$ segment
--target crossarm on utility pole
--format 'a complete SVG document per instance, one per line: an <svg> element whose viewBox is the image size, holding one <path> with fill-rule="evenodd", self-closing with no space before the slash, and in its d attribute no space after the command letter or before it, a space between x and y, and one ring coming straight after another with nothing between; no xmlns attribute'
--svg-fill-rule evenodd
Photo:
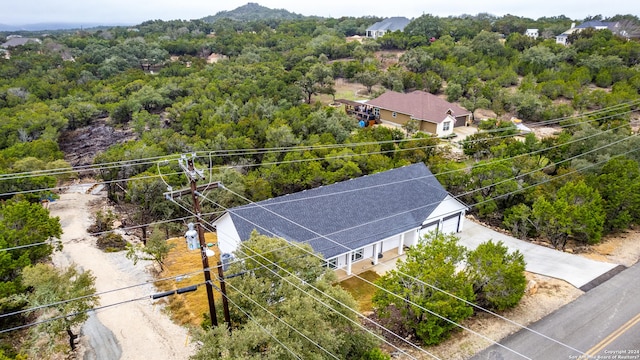
<svg viewBox="0 0 640 360"><path fill-rule="evenodd" d="M205 284L211 321L213 327L217 327L218 325L212 286L211 283L211 278L208 258L206 252L207 247L202 226L199 220L197 226L198 237L200 245L201 255L204 272ZM201 213L199 200L196 194L198 189L195 176L190 176L190 182L191 192L195 214L199 217ZM193 159L188 159L187 163L189 174L195 173Z"/></svg>

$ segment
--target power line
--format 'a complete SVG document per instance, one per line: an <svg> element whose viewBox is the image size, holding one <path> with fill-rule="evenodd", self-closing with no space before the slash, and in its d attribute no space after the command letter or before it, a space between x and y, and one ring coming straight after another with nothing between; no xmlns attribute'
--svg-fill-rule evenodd
<svg viewBox="0 0 640 360"><path fill-rule="evenodd" d="M111 293L147 285L151 285L158 282L170 280L188 276L194 274L198 274L202 272L202 270L198 271L167 277L133 285L122 287L101 292L55 302L41 305L34 307L13 312L10 313L0 314L0 318L8 317L18 315L24 313L35 311L41 309L59 305L95 296L99 296Z"/></svg>
<svg viewBox="0 0 640 360"><path fill-rule="evenodd" d="M309 158L283 161L277 161L266 163L240 165L243 167L251 167L269 165L276 165L298 163L316 161L323 161L381 154L393 153L423 149L436 148L441 145L433 145L429 146L421 146L409 148L385 150L371 152L347 154L328 157ZM164 181L163 176L178 175L182 173L177 172L172 173L155 175L138 176L127 178L97 182L95 183L105 185L116 183L149 179L159 177ZM58 186L60 187L45 188L17 191L0 194L0 196L12 196L20 194L33 193L45 191L64 190L67 186ZM619 126L605 130L600 133L593 134L581 139L575 139L569 142L548 148L548 149L560 147L572 143L619 129L628 126L624 124ZM485 142L489 140L497 140L521 135L516 133L498 137L493 137L490 139L485 139L467 140L466 143ZM366 144L373 144L394 143L399 141L392 140L390 141L363 143ZM234 168L239 166L226 165L216 167L217 169ZM404 139L407 141L423 141L429 139L417 139ZM362 143L354 143L353 146L366 146ZM0 179L0 180L15 179L22 178L17 176L13 178ZM589 123L597 120L596 118L582 123ZM337 148L345 148L338 144L333 144ZM546 150L542 149L531 153L537 153ZM511 129L498 129L501 131L506 131ZM520 154L515 157L527 155L528 154ZM578 124L572 124L568 126L574 126ZM503 161L507 159L501 159L497 161ZM457 172L462 170L453 170ZM164 162L169 160L161 160ZM308 147L313 149L313 146Z"/></svg>
<svg viewBox="0 0 640 360"><path fill-rule="evenodd" d="M293 221L283 217L286 220L290 221L296 225L307 230L308 231L312 231L301 225ZM317 235L327 239L332 242L338 244L336 245L345 246L337 243L333 241L327 237L320 234L317 234ZM259 227L261 227L260 226L245 218L237 214L235 215L239 216L245 220ZM369 283L375 286L376 285L372 283L356 275L356 276L364 281ZM580 351L565 344L562 345L564 345L575 351ZM231 190L227 189L229 191L233 193L237 196L242 197L242 196L236 193ZM261 206L260 205L247 199L243 197L246 201L252 202L255 205ZM265 210L266 210L273 213L277 216L279 216L280 215L276 213L265 208ZM296 246L297 248L297 245L292 242L290 242L291 246ZM635 150L631 150L628 152L637 151ZM305 249L301 248L303 251L307 251ZM531 186L536 186L540 184L535 184L537 185L533 185ZM562 343L555 340L560 344L562 344ZM318 255L312 254L316 257ZM348 247L347 250L351 250ZM517 192L522 191L521 189ZM552 180L547 180L550 181ZM505 195L500 195L503 196Z"/></svg>
<svg viewBox="0 0 640 360"><path fill-rule="evenodd" d="M436 205L436 203L431 203L399 213L390 215L386 217L375 219L365 223L352 227L334 232L335 233L325 234L325 236L331 236L347 230L351 230L383 220L388 220L396 216L411 212L429 206ZM521 192L527 189L553 180L559 178L555 177L530 186L512 191L498 196L487 198L472 205L470 207L485 203L499 198L516 194ZM369 188L393 185L404 182L419 180L425 178L430 178L436 175L428 175L426 176L413 178L411 179L395 181L369 187ZM352 190L347 190L330 194L320 195L306 198L308 199L319 197L339 195L349 192L355 191L359 191L362 189L356 189ZM472 190L456 196L453 198L458 198L464 195L468 195L476 191L482 190L483 188ZM544 169L544 166L536 170L533 170L528 173L522 174L519 176L524 176ZM214 203L214 205L222 207L222 206L212 201L202 194L198 194L206 200ZM295 201L301 201L299 200L285 200L278 202L278 204ZM622 156L637 150L633 150L633 149L622 154L618 154L617 156ZM315 237L304 241L307 242L318 239L322 237ZM574 157L562 161L562 162L575 159L580 156L574 156ZM578 171L573 171L561 176L562 177L576 172ZM607 159L598 163L591 165L594 166L607 161ZM509 180L503 180L492 185L496 185ZM190 211L178 203L175 203L187 211ZM602 148L613 145L615 143L611 143L600 148ZM266 232L271 233L270 230L262 228ZM274 236L280 236L277 234L272 234ZM630 138L628 137L620 141ZM206 222L206 220L202 219L201 220ZM357 241L358 239L353 240Z"/></svg>
<svg viewBox="0 0 640 360"><path fill-rule="evenodd" d="M70 169L64 168L40 170L18 173L0 174L0 180L13 179L34 176L48 176L87 171L100 171L118 168L165 163L177 160L182 154L168 154L159 156L79 166ZM201 153L210 157L238 156L257 155L276 152L284 152L308 150L337 149L374 145L395 144L406 142L413 142L426 140L423 138L404 139L357 143L333 144L300 145L288 147L282 147L202 151L197 152L193 154ZM617 104L609 107L582 114L526 124L530 127L539 127L574 118L580 118L601 113L607 113L622 107L634 106L640 104L640 100L635 100L628 103ZM570 127L627 114L638 110L627 110L627 111L611 114L599 118L558 126L561 128ZM512 128L497 128L483 131L479 133L486 133L512 131ZM486 141L486 139L470 140L470 142ZM521 134L511 134L504 137L513 137ZM432 148L436 146L428 146Z"/></svg>
<svg viewBox="0 0 640 360"><path fill-rule="evenodd" d="M214 283L211 285L221 292L222 296L226 297L228 301L229 301L240 311L244 314L258 326L266 333L271 337L281 346L290 353L296 358L300 360L304 360L285 344L274 335L274 334L261 324L250 314L237 304L226 294L222 293L221 289L217 288Z"/></svg>
<svg viewBox="0 0 640 360"><path fill-rule="evenodd" d="M158 294L151 294L145 296L132 299L126 300L111 304L97 307L59 316L18 326L0 330L0 334L18 330L42 324L57 320L63 319L94 311L96 311L112 307L142 300L147 299L153 299L154 295ZM199 283L201 284L191 285L198 287L206 283Z"/></svg>
<svg viewBox="0 0 640 360"><path fill-rule="evenodd" d="M338 360L340 359L337 356L329 351L321 345L314 341L306 335L267 309L262 305L241 291L236 287L231 284L227 284L231 287L238 293L244 296L252 302L277 320L279 321L292 330L300 335L308 341L313 345L324 352L331 357Z"/></svg>
<svg viewBox="0 0 640 360"><path fill-rule="evenodd" d="M374 324L379 327L385 331L390 333L401 341L405 342L421 351L426 352L426 350L422 349L411 343L399 335L386 328L374 321L366 317L355 310L348 307L337 300L331 297L327 294L322 292L323 291L317 290L337 302L346 308L354 312L359 316ZM177 205L187 211L191 211L173 199L169 199ZM398 348L392 344L383 339L381 339L401 352L405 352L403 350ZM361 327L366 331L370 331L361 325L363 324L357 323L355 324ZM205 225L209 225L204 219L200 219ZM270 261L267 258L266 260L277 266L277 264ZM344 316L344 314L337 312L339 315ZM246 257L251 259L251 256ZM334 308L333 311L337 311ZM256 268L252 270L257 270Z"/></svg>
<svg viewBox="0 0 640 360"><path fill-rule="evenodd" d="M292 282L276 272L267 266L263 266L251 270L251 272L263 267L272 273L312 298L330 310L335 312L349 321L364 329L366 331L400 352L415 359L416 358L394 345L382 337L374 333L365 327L335 309L325 302L300 287L299 285ZM379 328L392 335L399 340L406 343L420 351L437 359L436 356L408 341L398 334L383 326L377 322L365 316L355 309L348 306L339 300L324 292L308 282L303 282L308 286L332 300L346 309L354 313L359 317L373 324ZM301 279L296 275L278 265L276 262L272 261L253 250L248 248L264 260L274 265L289 275ZM247 254L242 250L238 249L248 258L255 257Z"/></svg>
<svg viewBox="0 0 640 360"><path fill-rule="evenodd" d="M381 290L399 298L405 302L456 326L464 330L466 330L480 337L520 356L527 359L531 360L531 359L477 332L461 324L451 320L410 300L402 298L402 297L384 288L357 275L352 275ZM339 246L345 246L335 241L312 230L304 226L278 214L270 210L266 209L268 211L300 227L334 243ZM289 242L290 245L310 254L324 261L323 257L311 251L311 252L299 246L293 242ZM236 214L238 216L244 220L259 227L259 226L250 220ZM258 203L253 202L253 204L260 206ZM351 250L348 247L347 250ZM236 195L241 197L241 195Z"/></svg>

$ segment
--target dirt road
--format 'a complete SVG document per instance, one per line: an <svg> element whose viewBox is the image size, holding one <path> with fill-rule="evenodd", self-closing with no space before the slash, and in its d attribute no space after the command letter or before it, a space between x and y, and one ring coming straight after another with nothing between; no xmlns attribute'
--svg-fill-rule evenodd
<svg viewBox="0 0 640 360"><path fill-rule="evenodd" d="M55 266L66 267L72 262L86 270L90 270L96 278L96 288L98 293L105 293L100 296L100 306L136 299L142 299L96 311L83 329L81 341L85 360L96 359L166 359L173 360L188 359L195 349L189 339L187 330L173 323L160 307L154 304L148 296L157 291L149 282L153 277L145 270L148 263L140 262L135 266L126 258L124 253L106 253L96 248L94 239L88 235L86 230L92 221L89 203L100 195L90 195L83 192L88 187L76 187L61 195L60 199L50 203L49 208L52 216L59 216L63 231L62 239L64 250L53 255Z"/></svg>

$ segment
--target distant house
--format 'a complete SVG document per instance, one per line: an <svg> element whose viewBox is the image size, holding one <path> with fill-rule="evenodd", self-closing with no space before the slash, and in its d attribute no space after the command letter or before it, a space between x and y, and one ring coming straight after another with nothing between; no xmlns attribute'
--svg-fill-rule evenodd
<svg viewBox="0 0 640 360"><path fill-rule="evenodd" d="M403 31L406 26L411 21L405 17L392 17L383 20L374 24L366 29L366 37L375 39L384 36L388 32Z"/></svg>
<svg viewBox="0 0 640 360"><path fill-rule="evenodd" d="M41 43L41 40L37 38L32 38L17 36L10 36L12 37L8 38L6 42L0 45L0 47L7 49L11 48L12 47L22 46L30 42L39 43L37 44Z"/></svg>
<svg viewBox="0 0 640 360"><path fill-rule="evenodd" d="M418 130L424 132L433 134L440 137L446 136L452 134L454 127L467 125L471 120L471 112L457 105L453 104L430 93L422 91L414 91L408 94L391 91L389 91L374 99L367 102L366 105L373 108L373 112L381 123L400 127L411 120L417 120L419 124Z"/></svg>
<svg viewBox="0 0 640 360"><path fill-rule="evenodd" d="M219 250L224 253L230 253L236 250L241 242L249 239L251 232L255 230L264 235L282 238L290 242L308 243L317 252L323 255L329 267L336 269L343 269L351 275L353 263L366 260L376 264L380 258L402 254L405 247L416 245L427 232L454 233L462 231L466 206L451 196L441 185L423 162L378 173L230 209L214 222L217 232Z"/></svg>
<svg viewBox="0 0 640 360"><path fill-rule="evenodd" d="M526 31L524 35L534 39L537 39L539 36L539 29L535 29L531 28L533 29L526 29Z"/></svg>
<svg viewBox="0 0 640 360"><path fill-rule="evenodd" d="M591 28L596 30L600 30L609 29L615 34L626 36L623 31L619 30L619 22L587 21L577 26L573 23L571 24L571 28L562 33L556 37L556 43L564 45L568 45L568 39L569 35L582 31L586 29Z"/></svg>

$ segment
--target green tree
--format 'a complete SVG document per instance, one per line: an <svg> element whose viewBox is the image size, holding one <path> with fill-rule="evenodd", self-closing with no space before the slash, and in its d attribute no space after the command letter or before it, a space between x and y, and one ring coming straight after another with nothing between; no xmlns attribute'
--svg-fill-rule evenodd
<svg viewBox="0 0 640 360"><path fill-rule="evenodd" d="M549 200L543 197L537 198L532 207L532 215L533 221L539 233L548 238L554 247L564 249L569 236L581 242L592 244L599 242L603 232L605 213L601 196L598 191L588 186L583 180L574 182L568 182L558 190L554 197Z"/></svg>
<svg viewBox="0 0 640 360"><path fill-rule="evenodd" d="M69 343L71 350L75 350L75 340L78 335L73 333L74 327L85 322L88 317L87 311L99 304L99 298L94 295L96 291L94 286L95 278L90 272L80 272L74 265L62 271L46 264L38 264L24 268L24 285L32 290L25 295L30 307L38 307L54 303L58 303L54 306L47 306L33 311L43 323L33 327L31 333L33 345L30 349L36 355L41 348L41 338L44 333L48 338L46 343L48 349L51 349L55 341L66 334L69 338Z"/></svg>
<svg viewBox="0 0 640 360"><path fill-rule="evenodd" d="M612 159L606 163L599 175L592 177L590 183L602 195L604 209L606 213L605 222L605 228L608 232L615 231L620 231L628 228L632 224L637 224L640 220L640 171L638 163L633 160L619 157Z"/></svg>
<svg viewBox="0 0 640 360"><path fill-rule="evenodd" d="M314 64L298 83L298 85L304 94L308 105L311 103L311 96L320 93L331 94L335 92L334 84L335 84L332 74L331 68L323 64Z"/></svg>
<svg viewBox="0 0 640 360"><path fill-rule="evenodd" d="M471 170L471 185L474 190L472 197L476 204L476 208L480 216L486 219L498 219L502 217L501 213L513 199L514 193L520 186L514 175L514 168L511 161L491 161L477 163Z"/></svg>
<svg viewBox="0 0 640 360"><path fill-rule="evenodd" d="M380 83L381 76L381 72L376 69L368 69L358 73L355 78L360 83L367 88L367 93L371 93L373 86L374 86Z"/></svg>
<svg viewBox="0 0 640 360"><path fill-rule="evenodd" d="M376 282L382 289L376 290L372 301L380 317L389 317L394 309L400 312L401 317L393 319L422 342L429 345L436 344L447 338L452 330L456 328L455 324L471 316L474 312L470 305L446 294L442 290L470 302L475 300L472 284L464 272L458 270L465 264L466 249L458 244L455 235L432 234L407 251L406 261L398 261L396 269L389 271Z"/></svg>
<svg viewBox="0 0 640 360"><path fill-rule="evenodd" d="M410 22L405 28L404 32L412 36L417 36L422 37L425 39L436 38L437 40L441 36L446 33L446 29L444 21L440 18L436 16L429 14L424 14Z"/></svg>
<svg viewBox="0 0 640 360"><path fill-rule="evenodd" d="M246 273L242 278L234 278L227 281L229 301L237 306L231 307L233 328L231 335L223 326L200 335L203 345L191 359L209 359L213 358L228 359L320 359L330 357L325 351L342 359L359 359L376 347L375 338L358 326L357 305L349 293L334 284L336 280L335 273L324 265L322 258L315 255L308 244L291 245L282 239L271 238L253 233L234 254L237 259L228 271ZM269 330L270 335L265 332L265 328Z"/></svg>
<svg viewBox="0 0 640 360"><path fill-rule="evenodd" d="M149 239L146 244L141 246L129 245L127 246L128 250L126 254L127 258L132 260L135 266L139 260L147 260L154 261L160 267L160 271L163 271L164 267L164 262L172 248L174 248L176 244L169 244L159 226L155 226L152 231Z"/></svg>
<svg viewBox="0 0 640 360"><path fill-rule="evenodd" d="M471 44L472 49L477 52L487 56L502 56L506 53L504 46L500 41L500 36L498 33L482 31L472 39Z"/></svg>
<svg viewBox="0 0 640 360"><path fill-rule="evenodd" d="M527 282L525 275L525 263L523 255L518 251L509 253L508 248L501 242L495 243L491 240L481 244L467 256L467 265L465 269L473 286L478 305L501 311L516 306L524 294Z"/></svg>
<svg viewBox="0 0 640 360"><path fill-rule="evenodd" d="M520 203L514 206L505 211L503 226L510 230L513 236L525 241L533 228L531 217L531 209L525 204Z"/></svg>
<svg viewBox="0 0 640 360"><path fill-rule="evenodd" d="M0 202L0 248L26 247L0 252L0 297L7 297L18 293L23 290L21 282L22 268L48 259L55 249L61 249L61 244L56 241L36 246L27 246L32 244L41 243L60 238L62 231L59 218L50 218L48 210L37 203L30 203L26 201L12 201Z"/></svg>
<svg viewBox="0 0 640 360"><path fill-rule="evenodd" d="M147 242L147 234L148 224L154 221L169 218L173 212L174 207L169 202L165 200L163 193L167 191L167 186L159 177L150 177L148 173L143 173L133 178L128 184L127 200L136 205L131 217L133 221L141 226L143 243Z"/></svg>

